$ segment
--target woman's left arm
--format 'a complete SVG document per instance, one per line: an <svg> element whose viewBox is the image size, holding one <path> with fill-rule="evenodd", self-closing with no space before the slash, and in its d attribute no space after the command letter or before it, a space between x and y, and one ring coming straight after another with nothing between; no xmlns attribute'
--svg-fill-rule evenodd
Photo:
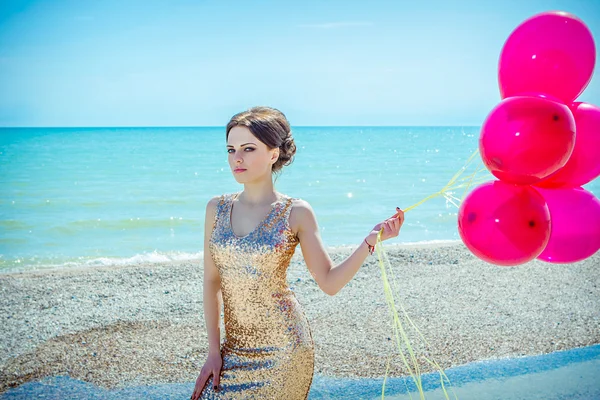
<svg viewBox="0 0 600 400"><path fill-rule="evenodd" d="M369 254L369 245L375 245L378 232L383 228L381 239L385 240L397 236L404 220L404 213L400 209L390 218L376 225L365 239L352 254L338 265L334 265L324 247L321 239L315 214L309 203L303 200L295 200L290 224L297 227L297 233L305 262L311 274L323 292L332 296L338 292L351 280L362 265Z"/></svg>

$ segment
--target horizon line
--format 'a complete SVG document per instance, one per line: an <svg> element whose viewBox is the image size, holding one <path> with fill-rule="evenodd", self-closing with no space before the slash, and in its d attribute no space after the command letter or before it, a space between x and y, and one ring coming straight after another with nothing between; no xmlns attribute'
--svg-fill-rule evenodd
<svg viewBox="0 0 600 400"><path fill-rule="evenodd" d="M119 126L117 125L111 126L105 125L107 126L0 126L0 129L63 129L100 128L221 128L225 129L225 125L123 125ZM436 125L291 125L292 129L295 128L398 128L431 127L481 127L481 125L460 124L456 125L434 124Z"/></svg>

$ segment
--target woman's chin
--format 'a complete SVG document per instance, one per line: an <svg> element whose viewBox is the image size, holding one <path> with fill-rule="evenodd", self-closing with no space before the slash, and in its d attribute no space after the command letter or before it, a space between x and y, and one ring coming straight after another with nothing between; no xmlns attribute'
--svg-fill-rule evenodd
<svg viewBox="0 0 600 400"><path fill-rule="evenodd" d="M260 182L265 179L266 179L271 176L268 172L264 176L262 175L257 175L256 173L252 175L248 175L248 171L245 171L241 173L233 173L233 176L236 181L241 184Z"/></svg>
<svg viewBox="0 0 600 400"><path fill-rule="evenodd" d="M241 174L236 174L234 173L233 177L238 183L243 184L248 182L248 178L245 177L240 175Z"/></svg>

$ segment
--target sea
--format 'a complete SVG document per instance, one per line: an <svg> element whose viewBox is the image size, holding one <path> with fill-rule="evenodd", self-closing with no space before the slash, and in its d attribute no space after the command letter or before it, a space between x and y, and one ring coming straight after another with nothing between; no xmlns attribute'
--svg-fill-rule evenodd
<svg viewBox="0 0 600 400"><path fill-rule="evenodd" d="M202 257L205 207L212 196L241 191L244 187L235 181L227 162L225 131L223 127L128 128L0 128L0 273L61 268L134 264L197 259ZM293 163L276 176L275 190L308 201L315 212L323 242L328 249L358 245L377 223L393 215L396 206L405 209L441 191L456 174L460 174L457 183L445 191L449 196L435 196L406 213L406 220L399 236L388 243L434 243L460 240L457 228L457 203L474 187L465 184L494 179L483 166L477 150L480 126L430 127L293 127L297 150ZM583 187L600 197L600 178Z"/></svg>

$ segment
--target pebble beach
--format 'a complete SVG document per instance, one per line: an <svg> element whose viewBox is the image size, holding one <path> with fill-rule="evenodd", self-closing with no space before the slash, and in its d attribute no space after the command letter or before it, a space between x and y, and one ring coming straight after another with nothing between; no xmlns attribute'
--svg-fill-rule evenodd
<svg viewBox="0 0 600 400"><path fill-rule="evenodd" d="M202 299L202 259L183 262L153 263L126 266L78 267L0 275L1 306L0 392L48 376L64 375L110 389L146 384L194 382L205 360L207 348ZM427 352L443 369L475 361L542 354L600 343L600 252L581 262L570 264L549 264L537 260L517 267L497 267L477 259L459 241L440 244L385 244L384 248L397 278L399 300L428 342ZM310 323L316 349L315 373L325 376L348 377L383 377L390 359L389 376L407 375L394 340L377 257L370 256L352 281L335 296L328 296L320 290L310 275L298 249L288 270L288 281L303 307ZM353 247L328 249L333 262L339 262L350 254Z"/></svg>

